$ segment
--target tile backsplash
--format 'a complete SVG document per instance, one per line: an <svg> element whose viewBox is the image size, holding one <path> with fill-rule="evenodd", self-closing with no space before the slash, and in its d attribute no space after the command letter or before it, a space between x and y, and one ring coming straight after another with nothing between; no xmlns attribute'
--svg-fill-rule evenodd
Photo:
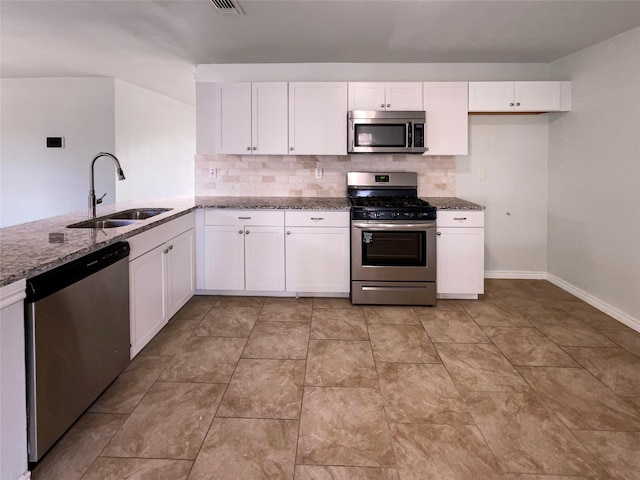
<svg viewBox="0 0 640 480"><path fill-rule="evenodd" d="M454 197L456 193L455 186L455 157L426 157L415 155L379 155L311 156L275 155L266 156L222 155L195 155L195 192L197 196L275 196L344 197L346 193L346 172L351 171L414 171L418 173L418 196ZM216 168L217 178L209 178L209 168ZM323 178L315 178L316 168L323 169Z"/></svg>

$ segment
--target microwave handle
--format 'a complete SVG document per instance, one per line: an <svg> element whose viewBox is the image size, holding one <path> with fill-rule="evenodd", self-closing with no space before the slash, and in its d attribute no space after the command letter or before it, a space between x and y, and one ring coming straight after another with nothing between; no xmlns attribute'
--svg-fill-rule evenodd
<svg viewBox="0 0 640 480"><path fill-rule="evenodd" d="M406 133L407 131L406 139L406 147L410 147L413 145L412 134L412 124L411 122L407 122L406 127Z"/></svg>

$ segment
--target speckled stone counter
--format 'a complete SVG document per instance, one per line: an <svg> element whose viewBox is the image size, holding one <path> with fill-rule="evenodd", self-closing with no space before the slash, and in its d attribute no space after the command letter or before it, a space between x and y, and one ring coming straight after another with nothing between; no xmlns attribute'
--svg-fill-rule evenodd
<svg viewBox="0 0 640 480"><path fill-rule="evenodd" d="M0 229L0 287L24 278L29 278L116 242L150 229L192 211L195 205L193 197L175 197L171 198L119 203L98 208L97 213L99 217L131 208L171 208L172 210L128 226L98 230L81 228L65 228L70 224L86 220L87 216L84 211L49 218ZM49 233L59 233L64 235L64 243L50 243Z"/></svg>
<svg viewBox="0 0 640 480"><path fill-rule="evenodd" d="M86 213L82 211L0 229L0 287L24 278L29 278L111 244L125 239L183 215L197 208L262 209L319 210L337 210L346 211L350 209L350 205L346 197L195 197L190 196L119 203L98 208L97 215L100 217L131 208L171 208L172 210L128 226L101 230L87 229L71 229L66 226L86 219ZM454 197L425 197L424 199L441 210L481 210L485 207ZM64 235L64 243L51 243L49 233L60 233Z"/></svg>
<svg viewBox="0 0 640 480"><path fill-rule="evenodd" d="M70 229L65 226L87 219L86 213L82 211L40 220L0 229L0 287L24 278L30 278L113 243L120 241L183 215L197 208L270 209L287 209L348 210L350 206L346 198L244 197L197 197L189 196L118 203L98 208L97 216L100 217L131 208L171 208L172 210L128 226L98 230L78 228ZM49 233L59 233L64 235L64 243L50 243Z"/></svg>
<svg viewBox="0 0 640 480"><path fill-rule="evenodd" d="M478 204L471 202L455 197L422 197L422 199L428 202L439 210L484 210L484 207Z"/></svg>
<svg viewBox="0 0 640 480"><path fill-rule="evenodd" d="M195 203L198 208L217 208L240 209L278 209L327 210L350 210L350 205L346 197L332 197L328 198L318 197L196 197Z"/></svg>

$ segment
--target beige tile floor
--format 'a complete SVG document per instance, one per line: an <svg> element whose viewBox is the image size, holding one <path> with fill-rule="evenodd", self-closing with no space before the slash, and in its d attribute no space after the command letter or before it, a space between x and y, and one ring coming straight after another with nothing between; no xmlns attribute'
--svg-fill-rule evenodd
<svg viewBox="0 0 640 480"><path fill-rule="evenodd" d="M164 480L247 479L344 480L474 479L535 480L640 479L640 334L544 281L516 280L486 280L486 294L478 301L440 301L435 308L352 306L347 299L306 298L194 297L141 353L32 471L34 480Z"/></svg>

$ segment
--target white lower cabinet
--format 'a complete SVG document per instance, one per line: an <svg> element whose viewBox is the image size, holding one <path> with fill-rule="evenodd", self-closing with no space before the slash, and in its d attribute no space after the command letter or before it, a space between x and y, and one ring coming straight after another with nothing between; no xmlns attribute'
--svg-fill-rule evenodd
<svg viewBox="0 0 640 480"><path fill-rule="evenodd" d="M308 211L292 212L288 211L285 216L286 228L286 291L297 293L348 293L350 289L350 271L349 212Z"/></svg>
<svg viewBox="0 0 640 480"><path fill-rule="evenodd" d="M437 293L440 298L477 298L478 294L484 293L484 213L480 211L457 211L438 211L437 216Z"/></svg>
<svg viewBox="0 0 640 480"><path fill-rule="evenodd" d="M24 279L0 288L0 453L0 479L5 480L19 480L29 478L27 458L27 438L26 391L24 309L24 303L26 284Z"/></svg>
<svg viewBox="0 0 640 480"><path fill-rule="evenodd" d="M204 286L205 290L271 292L285 291L284 215L284 211L268 211L213 209L205 211L204 242Z"/></svg>
<svg viewBox="0 0 640 480"><path fill-rule="evenodd" d="M169 320L193 295L195 288L194 261L194 229L193 212L128 239L131 249L129 269L130 293L130 332L131 350L130 355L132 359L156 335Z"/></svg>

